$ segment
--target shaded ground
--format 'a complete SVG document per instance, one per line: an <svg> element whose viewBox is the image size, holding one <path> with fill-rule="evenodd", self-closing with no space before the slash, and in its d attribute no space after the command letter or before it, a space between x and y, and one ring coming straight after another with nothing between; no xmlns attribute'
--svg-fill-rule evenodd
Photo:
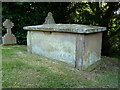
<svg viewBox="0 0 120 90"><path fill-rule="evenodd" d="M71 67L66 64L59 61L58 61L40 56L28 53L26 49L26 46L21 46L15 45L13 46L3 46L2 49L2 63L3 69L2 67L3 73L3 77L2 82L3 88L16 88L20 87L33 88L48 88L52 87L61 88L67 88L74 87L81 88L85 87L90 88L101 88L99 87L105 88L103 87L109 88L107 87L113 88L118 87L118 62L119 60L115 58L103 57L101 58L103 59L97 62L93 65L83 71L76 70L76 69Z"/></svg>

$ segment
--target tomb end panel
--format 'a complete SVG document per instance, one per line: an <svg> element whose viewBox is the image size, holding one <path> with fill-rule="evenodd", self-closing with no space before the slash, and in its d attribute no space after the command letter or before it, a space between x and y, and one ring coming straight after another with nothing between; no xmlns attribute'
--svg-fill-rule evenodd
<svg viewBox="0 0 120 90"><path fill-rule="evenodd" d="M34 53L45 56L56 59L69 63L74 66L75 66L75 62L76 48L76 34L68 33L51 32L39 31L31 31L30 35L28 35L29 38L28 43L28 47L32 49L29 49L33 51L31 52Z"/></svg>
<svg viewBox="0 0 120 90"><path fill-rule="evenodd" d="M83 67L85 67L89 66L97 61L101 59L101 51L102 37L102 32L98 33L89 34L85 35L84 40L85 40L85 44L84 49L85 47L84 52Z"/></svg>

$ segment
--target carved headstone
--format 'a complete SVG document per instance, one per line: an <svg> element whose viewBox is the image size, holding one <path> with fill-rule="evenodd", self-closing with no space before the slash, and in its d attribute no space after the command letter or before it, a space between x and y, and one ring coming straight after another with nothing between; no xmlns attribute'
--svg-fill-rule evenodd
<svg viewBox="0 0 120 90"><path fill-rule="evenodd" d="M12 34L11 29L14 25L14 23L13 23L8 19L7 19L3 22L3 26L7 29L7 33L2 37L3 44L6 44L4 45L9 44L16 44L16 37Z"/></svg>
<svg viewBox="0 0 120 90"><path fill-rule="evenodd" d="M51 12L50 11L45 19L45 22L42 24L55 24L55 22Z"/></svg>

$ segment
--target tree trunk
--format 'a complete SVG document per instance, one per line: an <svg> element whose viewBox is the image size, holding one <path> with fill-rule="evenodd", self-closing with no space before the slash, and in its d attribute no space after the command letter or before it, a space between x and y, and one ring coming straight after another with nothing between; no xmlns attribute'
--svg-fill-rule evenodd
<svg viewBox="0 0 120 90"><path fill-rule="evenodd" d="M110 56L111 46L109 39L108 33L108 29L107 31L103 32L102 41L102 55L105 56Z"/></svg>

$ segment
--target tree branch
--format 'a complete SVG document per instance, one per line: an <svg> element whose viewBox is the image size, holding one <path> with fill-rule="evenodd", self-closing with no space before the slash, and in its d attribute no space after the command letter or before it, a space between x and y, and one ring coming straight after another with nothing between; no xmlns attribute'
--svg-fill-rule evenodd
<svg viewBox="0 0 120 90"><path fill-rule="evenodd" d="M95 14L95 9L94 11L93 4L90 2L88 2L88 4L90 7L93 13Z"/></svg>

